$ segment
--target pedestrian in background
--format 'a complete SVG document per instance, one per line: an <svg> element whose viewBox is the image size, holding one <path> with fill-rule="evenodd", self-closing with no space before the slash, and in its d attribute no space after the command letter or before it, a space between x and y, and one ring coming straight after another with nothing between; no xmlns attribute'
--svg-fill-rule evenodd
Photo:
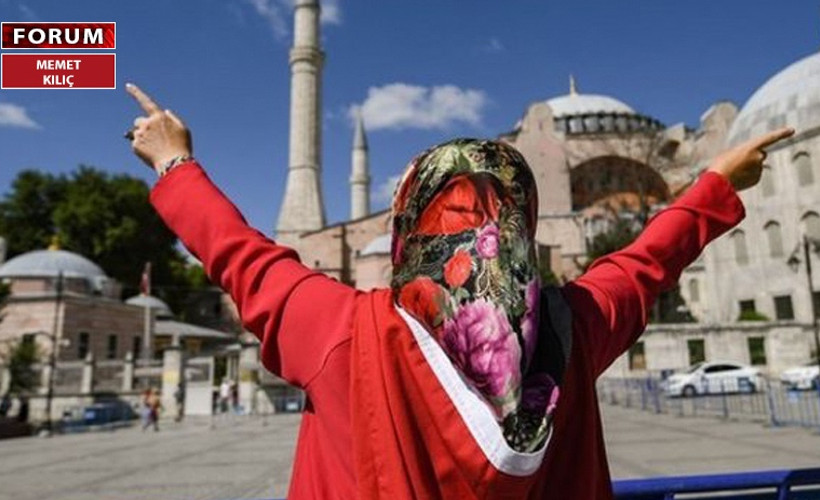
<svg viewBox="0 0 820 500"><path fill-rule="evenodd" d="M231 381L230 388L230 394L231 408L234 414L241 414L241 409L239 403L239 392L238 385L236 381Z"/></svg>
<svg viewBox="0 0 820 500"><path fill-rule="evenodd" d="M156 389L150 388L143 391L142 402L142 430L144 431L149 427L153 426L155 432L159 430L158 421L161 404L158 392Z"/></svg>
<svg viewBox="0 0 820 500"><path fill-rule="evenodd" d="M229 379L226 377L224 377L220 385L219 390L219 410L221 414L227 414L229 410L230 401L231 393L231 385Z"/></svg>
<svg viewBox="0 0 820 500"><path fill-rule="evenodd" d="M140 402L140 411L141 425L143 432L151 425L150 418L150 412L149 399L151 391L149 387L143 391L141 395Z"/></svg>
<svg viewBox="0 0 820 500"><path fill-rule="evenodd" d="M155 432L159 430L158 422L161 409L161 401L158 389L154 388L150 392L148 399L149 413L149 422L153 427Z"/></svg>
<svg viewBox="0 0 820 500"><path fill-rule="evenodd" d="M176 407L176 412L175 421L179 422L183 419L184 415L185 393L185 386L183 382L178 384L174 394L174 396Z"/></svg>

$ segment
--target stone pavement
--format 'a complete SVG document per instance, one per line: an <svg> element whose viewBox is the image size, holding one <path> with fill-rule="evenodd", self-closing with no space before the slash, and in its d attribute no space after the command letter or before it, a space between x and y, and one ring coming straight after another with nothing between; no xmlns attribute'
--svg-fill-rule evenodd
<svg viewBox="0 0 820 500"><path fill-rule="evenodd" d="M602 405L606 441L611 473L614 478L635 478L665 475L680 475L790 468L820 467L820 429L769 427L753 422L725 421L708 417L682 417L656 414L614 406Z"/></svg>
<svg viewBox="0 0 820 500"><path fill-rule="evenodd" d="M211 500L281 498L286 494L299 415L279 415L269 417L216 419L216 428L211 429L208 420L189 420L181 424L165 423L159 433L131 428L114 431L43 438L25 438L0 441L0 500ZM820 436L810 430L790 428L767 428L759 424L649 414L633 409L604 406L606 435L613 477L638 477L794 467L820 467Z"/></svg>
<svg viewBox="0 0 820 500"><path fill-rule="evenodd" d="M215 420L216 428L211 430L208 420L186 420L183 424L161 423L161 430L157 432L128 428L115 431L68 435L49 438L22 438L0 441L0 500L52 500L218 500L282 497L286 494L299 415L290 414L262 418L237 417Z"/></svg>

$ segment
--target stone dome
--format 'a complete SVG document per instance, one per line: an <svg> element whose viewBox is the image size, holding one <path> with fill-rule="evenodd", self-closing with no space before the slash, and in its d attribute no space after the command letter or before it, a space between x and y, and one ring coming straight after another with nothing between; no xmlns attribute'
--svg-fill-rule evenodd
<svg viewBox="0 0 820 500"><path fill-rule="evenodd" d="M609 96L593 94L581 94L572 92L569 94L557 97L548 100L547 103L552 110L554 118L588 114L596 114L600 113L613 114L636 114L632 108L619 100Z"/></svg>
<svg viewBox="0 0 820 500"><path fill-rule="evenodd" d="M568 94L552 98L545 102L551 108L556 130L563 133L568 134L623 133L653 131L663 129L662 125L657 120L637 113L633 108L616 98L604 95L578 93L574 78L570 77L570 90Z"/></svg>
<svg viewBox="0 0 820 500"><path fill-rule="evenodd" d="M798 132L805 131L820 125L820 53L815 53L793 63L769 79L748 99L731 126L728 136L728 144L733 145L744 141L752 137L787 125L795 128Z"/></svg>
<svg viewBox="0 0 820 500"><path fill-rule="evenodd" d="M172 317L173 314L169 306L162 300L152 295L146 295L140 294L130 298L125 301L126 304L142 307L150 307L152 311L156 316L163 317Z"/></svg>
<svg viewBox="0 0 820 500"><path fill-rule="evenodd" d="M48 278L57 277L61 271L65 278L83 278L95 283L108 278L102 269L90 260L78 254L63 250L36 250L19 255L0 265L0 278Z"/></svg>

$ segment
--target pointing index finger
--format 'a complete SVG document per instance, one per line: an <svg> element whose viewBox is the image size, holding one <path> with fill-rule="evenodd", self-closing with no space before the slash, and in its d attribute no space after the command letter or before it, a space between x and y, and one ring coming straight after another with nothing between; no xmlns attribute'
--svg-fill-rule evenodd
<svg viewBox="0 0 820 500"><path fill-rule="evenodd" d="M789 137L795 133L795 129L788 127L784 127L753 139L752 138L751 145L756 149L762 149L772 145L783 139Z"/></svg>
<svg viewBox="0 0 820 500"><path fill-rule="evenodd" d="M128 83L126 87L127 92L134 98L148 115L153 115L162 112L160 108L150 97L134 84Z"/></svg>

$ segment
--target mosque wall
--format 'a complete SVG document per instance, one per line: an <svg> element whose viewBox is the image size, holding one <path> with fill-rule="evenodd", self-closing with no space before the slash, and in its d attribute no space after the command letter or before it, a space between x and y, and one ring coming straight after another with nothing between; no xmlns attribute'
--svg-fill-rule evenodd
<svg viewBox="0 0 820 500"><path fill-rule="evenodd" d="M53 299L44 298L22 302L10 300L4 305L2 313L2 321L0 321L0 349L5 350L11 345L21 340L24 335L39 332L50 334L54 327L55 305ZM51 345L46 337L39 335L34 338L43 354L50 353Z"/></svg>
<svg viewBox="0 0 820 500"><path fill-rule="evenodd" d="M390 232L390 211L382 211L364 218L327 227L321 230L306 233L298 240L298 251L303 263L309 267L320 270L341 281L349 283L357 283L357 266L355 262L358 255L373 239Z"/></svg>
<svg viewBox="0 0 820 500"><path fill-rule="evenodd" d="M650 325L638 341L638 348L623 354L604 372L603 377L625 377L658 376L662 371L683 369L698 361L690 347L690 343L702 343L706 361L732 361L751 365L753 363L749 339L763 339L765 363L756 365L766 375L776 377L784 370L810 361L809 354L813 341L812 331L810 325L788 322L742 322L728 325L702 324ZM635 352L642 350L642 355L636 357Z"/></svg>
<svg viewBox="0 0 820 500"><path fill-rule="evenodd" d="M794 253L804 234L820 239L820 170L816 158L820 158L820 136L802 137L769 153L760 184L739 194L746 209L746 218L739 226L720 238L706 251L707 273L707 285L713 305L708 320L722 322L735 321L740 313L741 301L753 301L753 309L772 319L789 317L787 302L791 304L792 317L802 321L810 321L812 301L807 290L805 265L802 250ZM815 289L820 290L820 260L815 252L813 256ZM793 254L801 260L796 272L787 263ZM778 310L776 299L781 303Z"/></svg>
<svg viewBox="0 0 820 500"><path fill-rule="evenodd" d="M555 257L551 259L553 273L559 277L571 278L577 274L578 266L575 259L583 261L586 254L586 249L581 218L576 215L565 215L567 216L539 217L535 240L541 245L552 247Z"/></svg>
<svg viewBox="0 0 820 500"><path fill-rule="evenodd" d="M356 287L360 290L365 291L376 288L384 288L389 287L392 276L392 262L390 256L386 254L376 254L362 257L356 261Z"/></svg>
<svg viewBox="0 0 820 500"><path fill-rule="evenodd" d="M84 333L88 334L87 351L92 352L96 360L113 359L123 359L128 351L133 349L135 338L142 339L144 328L144 310L139 307L111 301L98 300L88 297L66 299L63 317L62 336L71 342L61 355L61 359L82 359L80 355L80 335ZM114 345L109 344L111 336L117 339Z"/></svg>
<svg viewBox="0 0 820 500"><path fill-rule="evenodd" d="M132 350L134 337L141 337L143 330L143 312L140 308L112 301L98 299L91 297L65 297L60 308L59 319L57 326L60 338L67 339L67 344L60 349L59 361L71 361L79 359L80 333L88 333L87 349L94 353L96 359L109 359L109 336L113 335L117 337L116 345L113 351L115 359L123 359L127 351ZM3 308L3 319L0 323L0 344L7 344L13 341L21 341L25 335L34 334L42 355L49 356L52 347L49 337L53 331L56 308L54 297L48 298L9 301Z"/></svg>
<svg viewBox="0 0 820 500"><path fill-rule="evenodd" d="M692 143L691 157L693 166L705 166L707 162L725 149L729 131L738 114L738 109L736 105L730 102L722 101L714 104L703 113L700 126Z"/></svg>
<svg viewBox="0 0 820 500"><path fill-rule="evenodd" d="M537 103L530 107L522 121L520 129L514 139L509 142L522 153L533 171L539 196L539 214L568 214L571 210L571 195L568 164L560 141L554 133L554 122L551 110L546 103Z"/></svg>

